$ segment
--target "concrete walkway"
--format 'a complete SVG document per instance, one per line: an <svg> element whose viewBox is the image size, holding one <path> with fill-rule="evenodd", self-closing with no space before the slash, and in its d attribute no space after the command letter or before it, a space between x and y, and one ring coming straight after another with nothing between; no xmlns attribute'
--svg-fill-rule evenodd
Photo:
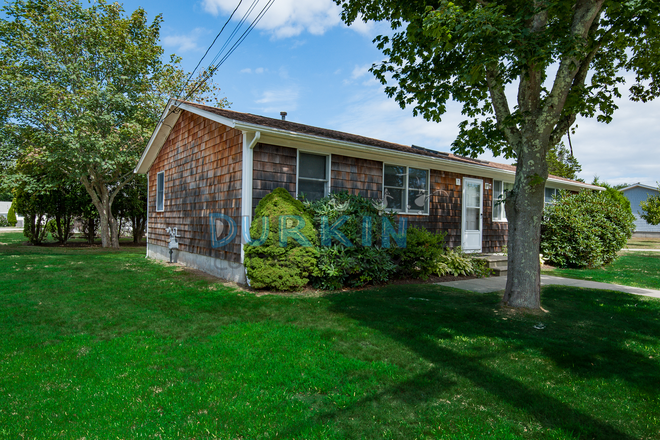
<svg viewBox="0 0 660 440"><path fill-rule="evenodd" d="M0 233L5 232L22 232L24 228L20 227L0 227Z"/></svg>
<svg viewBox="0 0 660 440"><path fill-rule="evenodd" d="M554 276L545 275L541 275L541 285L560 285L584 288L610 290L623 292L631 294L660 298L660 291L656 290L618 285L591 281L572 279ZM450 287L482 293L501 291L505 289L507 278L503 277L494 277L437 283L438 285Z"/></svg>
<svg viewBox="0 0 660 440"><path fill-rule="evenodd" d="M636 249L626 248L621 250L623 252L627 251L642 252L660 252L660 249Z"/></svg>

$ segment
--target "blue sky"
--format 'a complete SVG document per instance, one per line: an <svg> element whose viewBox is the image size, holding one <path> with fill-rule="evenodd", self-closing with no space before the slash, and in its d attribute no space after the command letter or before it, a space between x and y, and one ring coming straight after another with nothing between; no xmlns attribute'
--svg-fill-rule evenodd
<svg viewBox="0 0 660 440"><path fill-rule="evenodd" d="M368 68L383 57L372 42L375 35L389 31L386 24L362 24L347 28L340 20L338 7L330 0L275 0L274 4L257 27L219 69L214 78L232 105L233 110L278 118L280 111L288 111L288 120L367 136L408 145L413 144L448 152L457 132L457 124L462 120L459 105L450 105L442 123L427 122L420 117L413 117L410 109L403 110L384 94L382 85L375 80ZM655 186L660 177L660 101L644 104L622 99L612 123L607 125L588 119L579 120L577 133L571 137L575 154L583 169L580 177L590 182L595 175L612 184L638 182ZM185 2L140 0L122 2L127 12L143 6L151 19L161 13L165 19L161 30L161 40L166 54L175 53L183 58L184 68L192 71L239 0L196 0ZM227 28L210 53L212 59L235 25L235 20ZM483 159L507 162L503 159L485 155ZM267 1L259 0L258 11ZM244 0L242 9L253 0ZM208 58L201 66L208 66Z"/></svg>

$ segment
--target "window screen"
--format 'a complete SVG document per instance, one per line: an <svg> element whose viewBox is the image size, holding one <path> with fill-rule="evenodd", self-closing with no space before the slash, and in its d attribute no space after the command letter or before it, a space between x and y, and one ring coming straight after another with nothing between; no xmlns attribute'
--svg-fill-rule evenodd
<svg viewBox="0 0 660 440"><path fill-rule="evenodd" d="M156 210L158 211L164 211L164 172L159 172L157 175L157 187Z"/></svg>

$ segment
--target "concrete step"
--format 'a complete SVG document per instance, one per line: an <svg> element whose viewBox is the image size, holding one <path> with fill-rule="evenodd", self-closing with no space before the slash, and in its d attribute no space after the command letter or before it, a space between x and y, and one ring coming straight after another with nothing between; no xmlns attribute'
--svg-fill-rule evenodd
<svg viewBox="0 0 660 440"><path fill-rule="evenodd" d="M506 276L508 267L508 259L506 255L500 255L487 254L477 257L478 258L486 261L489 268L493 270L493 276Z"/></svg>

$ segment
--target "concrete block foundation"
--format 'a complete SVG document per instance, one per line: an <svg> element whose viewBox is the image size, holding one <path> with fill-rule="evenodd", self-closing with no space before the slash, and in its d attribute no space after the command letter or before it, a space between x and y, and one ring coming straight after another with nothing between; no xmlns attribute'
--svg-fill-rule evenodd
<svg viewBox="0 0 660 440"><path fill-rule="evenodd" d="M246 284L246 278L245 269L242 263L231 262L217 258L182 251L175 249L172 255L173 262L205 272L223 279L241 284ZM169 248L153 244L147 244L147 257L157 259L169 262L170 260Z"/></svg>

